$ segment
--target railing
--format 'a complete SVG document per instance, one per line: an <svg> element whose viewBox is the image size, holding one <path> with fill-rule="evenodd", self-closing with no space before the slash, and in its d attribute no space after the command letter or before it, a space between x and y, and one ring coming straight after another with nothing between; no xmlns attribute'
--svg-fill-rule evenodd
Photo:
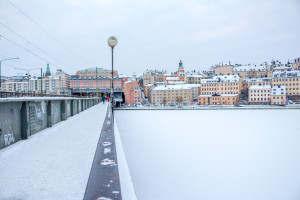
<svg viewBox="0 0 300 200"><path fill-rule="evenodd" d="M47 94L30 93L18 92L0 92L0 98L17 97L79 97L76 95L63 95Z"/></svg>

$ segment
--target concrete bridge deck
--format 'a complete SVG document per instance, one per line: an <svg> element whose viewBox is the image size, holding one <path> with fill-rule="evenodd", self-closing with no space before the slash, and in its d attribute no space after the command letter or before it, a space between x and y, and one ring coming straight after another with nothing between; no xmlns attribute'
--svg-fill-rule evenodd
<svg viewBox="0 0 300 200"><path fill-rule="evenodd" d="M0 151L0 199L11 200L21 200L60 199L69 200L83 199L95 153L100 134L107 110L107 104L100 103L64 121L58 123L31 136L26 140L22 140L5 148Z"/></svg>

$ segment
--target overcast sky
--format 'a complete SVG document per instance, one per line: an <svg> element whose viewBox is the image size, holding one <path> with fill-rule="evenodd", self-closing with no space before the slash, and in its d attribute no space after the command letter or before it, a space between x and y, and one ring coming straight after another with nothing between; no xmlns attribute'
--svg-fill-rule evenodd
<svg viewBox="0 0 300 200"><path fill-rule="evenodd" d="M110 48L107 44L107 39L112 35L116 36L119 42L115 49L115 68L121 73L141 73L147 69L164 69L170 72L176 71L180 58L187 70L207 70L212 65L222 62L245 64L251 63L258 64L269 61L273 58L285 62L300 56L300 0L294 0L215 0L148 0L47 0L9 0L73 52L67 50L40 29L23 15L6 0L0 0L0 34L3 36L0 41L0 59L8 57L20 57L19 61L6 61L2 63L2 75L12 75L23 71L14 70L15 67L28 69L41 67L45 68L48 60L53 73L58 67L71 74L75 74L78 69L84 69L88 67L98 67L111 68L111 53ZM11 29L32 43L27 42L8 30L7 27ZM31 45L33 44L48 53L48 56ZM25 50L27 49L47 61L38 58ZM25 49L20 48L5 39L11 40Z"/></svg>

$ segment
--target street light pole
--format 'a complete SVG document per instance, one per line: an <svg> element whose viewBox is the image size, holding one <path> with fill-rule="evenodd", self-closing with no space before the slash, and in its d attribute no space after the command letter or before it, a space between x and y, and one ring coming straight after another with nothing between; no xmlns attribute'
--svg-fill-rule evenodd
<svg viewBox="0 0 300 200"><path fill-rule="evenodd" d="M2 91L2 80L1 69L1 65L2 61L12 60L16 59L20 59L17 57L15 58L9 58L0 60L0 91Z"/></svg>
<svg viewBox="0 0 300 200"><path fill-rule="evenodd" d="M111 77L112 75L111 79L112 83L111 84L111 100L112 114L113 112L114 102L114 98L113 83L113 79L114 81L113 76L113 50L116 45L117 45L118 41L116 37L112 36L108 39L108 45L111 47L112 51L112 66Z"/></svg>

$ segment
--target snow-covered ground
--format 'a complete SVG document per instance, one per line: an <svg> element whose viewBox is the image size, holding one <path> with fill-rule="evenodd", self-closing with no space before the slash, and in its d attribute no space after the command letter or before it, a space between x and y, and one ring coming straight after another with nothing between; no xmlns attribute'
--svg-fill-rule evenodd
<svg viewBox="0 0 300 200"><path fill-rule="evenodd" d="M127 111L121 110L115 112L118 126L136 194L139 200L180 200L184 199L223 200L264 200L268 199L277 200L289 200L300 199L300 139L299 110L183 110L147 111L143 110Z"/></svg>
<svg viewBox="0 0 300 200"><path fill-rule="evenodd" d="M23 140L0 151L0 199L3 200L49 200L82 200L84 195L85 190L102 126L105 117L107 106L101 103L66 120L59 123L32 136L27 140Z"/></svg>

